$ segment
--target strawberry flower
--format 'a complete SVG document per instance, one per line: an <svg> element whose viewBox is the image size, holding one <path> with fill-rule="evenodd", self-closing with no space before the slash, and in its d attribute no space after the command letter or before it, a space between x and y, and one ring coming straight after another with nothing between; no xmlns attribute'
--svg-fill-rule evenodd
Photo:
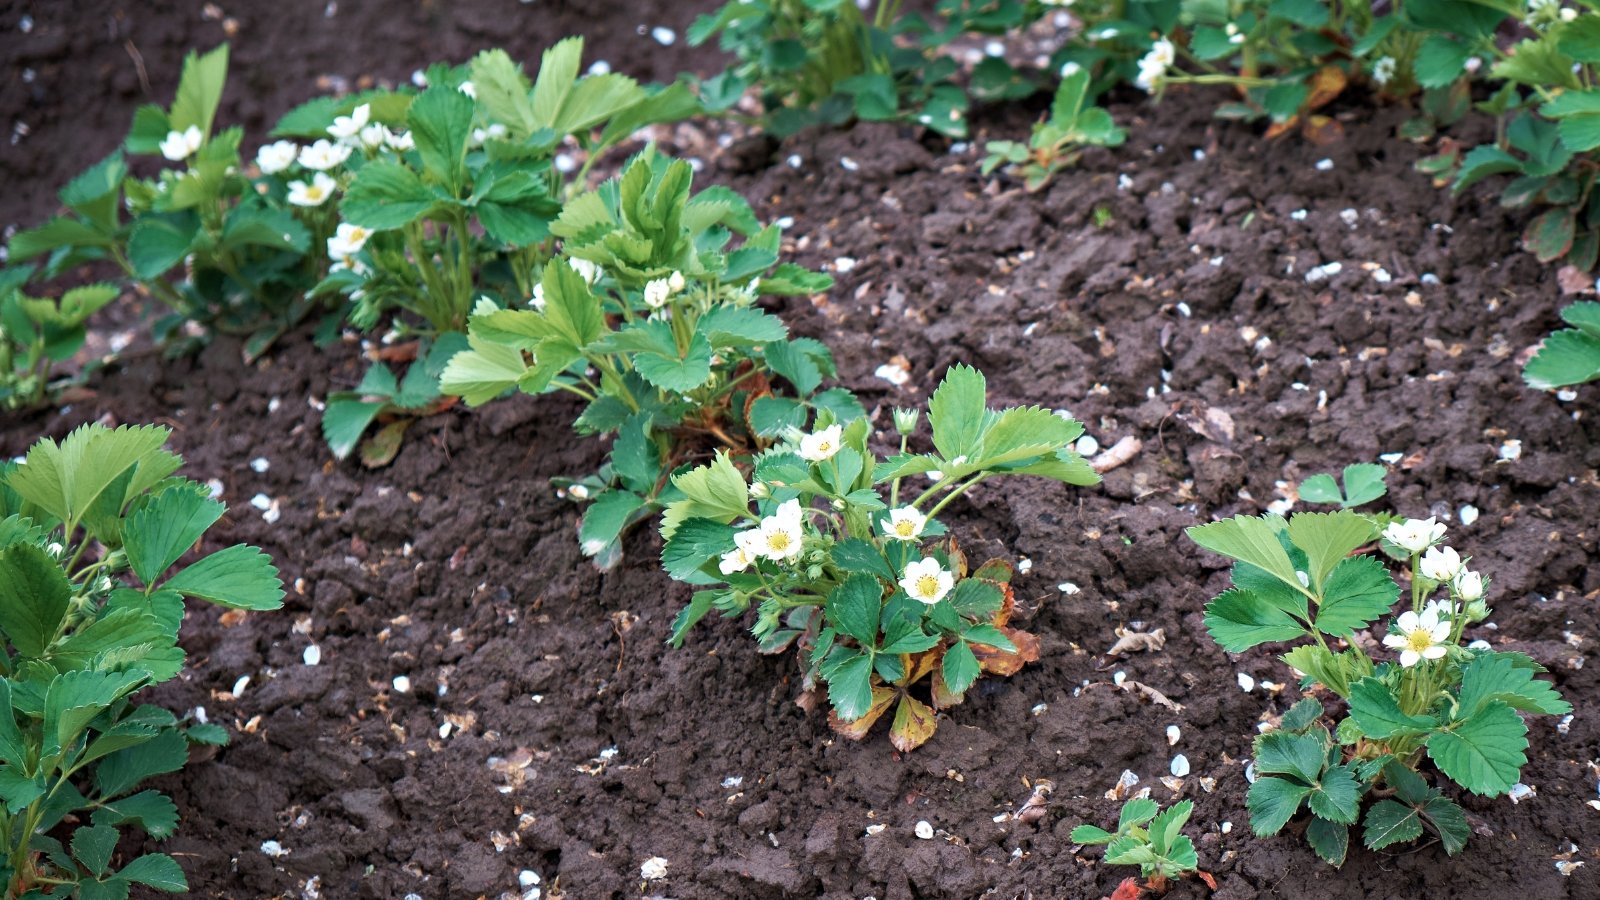
<svg viewBox="0 0 1600 900"><path fill-rule="evenodd" d="M1400 650L1400 662L1403 667L1411 667L1423 659L1438 659L1446 655L1447 647L1442 643L1448 639L1451 631L1451 624L1449 620L1440 621L1439 608L1431 606L1419 614L1413 611L1406 611L1399 616L1396 622L1397 633L1386 635L1383 639L1384 646Z"/></svg>
<svg viewBox="0 0 1600 900"><path fill-rule="evenodd" d="M303 207L319 207L333 195L338 183L325 173L317 172L310 183L303 181L293 181L288 184L288 203Z"/></svg>
<svg viewBox="0 0 1600 900"><path fill-rule="evenodd" d="M1421 574L1435 582L1446 583L1452 582L1463 569L1463 562L1457 551L1449 547L1434 547L1427 550L1422 557L1420 563Z"/></svg>
<svg viewBox="0 0 1600 900"><path fill-rule="evenodd" d="M761 520L756 546L760 555L777 563L793 559L800 554L802 547L802 511L798 500L791 499L780 506L776 513Z"/></svg>
<svg viewBox="0 0 1600 900"><path fill-rule="evenodd" d="M159 147L162 154L166 159L176 162L184 160L199 150L203 142L203 135L197 126L191 125L182 132L172 131L161 141Z"/></svg>
<svg viewBox="0 0 1600 900"><path fill-rule="evenodd" d="M292 141L282 140L260 147L256 159L257 166L264 175L274 175L286 170L296 161L300 148Z"/></svg>
<svg viewBox="0 0 1600 900"><path fill-rule="evenodd" d="M810 462L821 462L831 458L839 451L843 427L839 424L834 424L820 431L802 437L798 455Z"/></svg>
<svg viewBox="0 0 1600 900"><path fill-rule="evenodd" d="M952 573L944 569L936 558L926 557L921 560L907 565L899 584L912 598L929 605L936 603L953 589L954 579Z"/></svg>
<svg viewBox="0 0 1600 900"><path fill-rule="evenodd" d="M928 517L909 505L891 511L885 528L885 535L893 540L904 541L914 541L921 536Z"/></svg>
<svg viewBox="0 0 1600 900"><path fill-rule="evenodd" d="M1383 530L1383 537L1395 545L1414 555L1422 552L1442 540L1447 527L1436 522L1435 518L1431 517L1425 520L1408 519L1403 522L1392 522Z"/></svg>

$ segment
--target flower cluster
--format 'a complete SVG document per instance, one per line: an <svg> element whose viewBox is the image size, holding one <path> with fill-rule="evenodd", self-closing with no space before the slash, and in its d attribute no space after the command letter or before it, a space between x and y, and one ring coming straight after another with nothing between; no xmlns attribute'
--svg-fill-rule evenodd
<svg viewBox="0 0 1600 900"><path fill-rule="evenodd" d="M1174 44L1165 38L1156 41L1149 51L1138 61L1139 72L1134 82L1136 86L1150 93L1155 93L1159 88L1169 69L1176 63L1176 53Z"/></svg>

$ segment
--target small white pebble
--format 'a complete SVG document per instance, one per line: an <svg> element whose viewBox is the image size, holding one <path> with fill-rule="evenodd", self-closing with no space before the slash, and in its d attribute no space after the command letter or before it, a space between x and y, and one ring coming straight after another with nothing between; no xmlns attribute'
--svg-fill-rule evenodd
<svg viewBox="0 0 1600 900"><path fill-rule="evenodd" d="M1513 785L1507 793L1509 798L1513 804L1517 804L1523 801L1534 797L1537 793L1536 789L1528 785L1519 782Z"/></svg>
<svg viewBox="0 0 1600 900"><path fill-rule="evenodd" d="M659 880L666 877L669 863L665 858L653 856L645 860L641 866L640 873L641 878L647 881Z"/></svg>
<svg viewBox="0 0 1600 900"><path fill-rule="evenodd" d="M615 745L601 750L598 758L604 761L608 761L614 758L618 755L619 751Z"/></svg>
<svg viewBox="0 0 1600 900"><path fill-rule="evenodd" d="M854 172L859 169L859 163L850 157L846 156L845 157L841 157L840 162L841 167L848 171Z"/></svg>
<svg viewBox="0 0 1600 900"><path fill-rule="evenodd" d="M910 373L901 365L894 363L886 363L876 368L874 376L896 386L902 386L910 380Z"/></svg>
<svg viewBox="0 0 1600 900"><path fill-rule="evenodd" d="M1252 691L1255 686L1255 679L1247 673L1239 672L1237 679L1238 685L1243 691L1248 692Z"/></svg>
<svg viewBox="0 0 1600 900"><path fill-rule="evenodd" d="M282 846L277 840L266 840L260 846L260 850L263 854L273 858L279 858L287 855L291 852Z"/></svg>
<svg viewBox="0 0 1600 900"><path fill-rule="evenodd" d="M270 467L270 461L263 457L257 457L250 462L250 468L258 474L267 472Z"/></svg>
<svg viewBox="0 0 1600 900"><path fill-rule="evenodd" d="M237 679L232 688L231 692L236 698L241 695L251 682L251 676L247 675L243 675Z"/></svg>
<svg viewBox="0 0 1600 900"><path fill-rule="evenodd" d="M1100 444L1092 435L1084 434L1076 442L1074 448L1077 453L1081 456L1087 457L1095 455L1100 450Z"/></svg>
<svg viewBox="0 0 1600 900"><path fill-rule="evenodd" d="M570 174L578 169L578 161L571 154L559 153L554 158L554 164L558 172L562 174Z"/></svg>
<svg viewBox="0 0 1600 900"><path fill-rule="evenodd" d="M1248 783L1253 784L1257 781L1257 777L1253 760L1246 763L1245 770L1245 777Z"/></svg>
<svg viewBox="0 0 1600 900"><path fill-rule="evenodd" d="M915 834L919 839L928 840L934 838L934 828L927 820L921 820L915 826Z"/></svg>
<svg viewBox="0 0 1600 900"><path fill-rule="evenodd" d="M1290 218L1295 221L1304 221L1308 216L1308 210L1304 209L1298 209L1290 212Z"/></svg>
<svg viewBox="0 0 1600 900"><path fill-rule="evenodd" d="M1357 226L1359 219L1359 214L1354 208L1347 208L1340 211L1339 216L1342 222L1353 229Z"/></svg>
<svg viewBox="0 0 1600 900"><path fill-rule="evenodd" d="M674 44L677 38L676 32L673 29L662 26L658 26L652 29L651 34L654 40L664 46L670 46Z"/></svg>
<svg viewBox="0 0 1600 900"><path fill-rule="evenodd" d="M540 884L541 880L539 875L533 870L525 870L519 871L518 880L519 886L525 889Z"/></svg>
<svg viewBox="0 0 1600 900"><path fill-rule="evenodd" d="M1325 158L1315 163L1315 169L1322 172L1330 171L1334 168L1334 164L1332 160L1328 158Z"/></svg>
<svg viewBox="0 0 1600 900"><path fill-rule="evenodd" d="M1048 703L1040 703L1031 708L1030 713L1035 716L1039 716L1048 711L1049 707Z"/></svg>
<svg viewBox="0 0 1600 900"><path fill-rule="evenodd" d="M252 507L264 512L270 509L272 505L272 499L265 494L259 493L252 497L250 503Z"/></svg>
<svg viewBox="0 0 1600 900"><path fill-rule="evenodd" d="M1030 572L1033 566L1033 562L1030 558L1024 557L1018 560L1017 567L1018 574L1026 574Z"/></svg>
<svg viewBox="0 0 1600 900"><path fill-rule="evenodd" d="M303 661L306 666L316 666L320 663L322 655L319 645L311 644L303 651Z"/></svg>
<svg viewBox="0 0 1600 900"><path fill-rule="evenodd" d="M398 675L393 678L392 683L393 690L398 693L409 693L412 687L411 680L406 675Z"/></svg>
<svg viewBox="0 0 1600 900"><path fill-rule="evenodd" d="M602 75L609 74L613 69L607 60L595 60L589 67L587 71L589 75Z"/></svg>
<svg viewBox="0 0 1600 900"><path fill-rule="evenodd" d="M1425 285L1440 285L1441 281L1435 273L1424 273L1420 279L1421 283Z"/></svg>
<svg viewBox="0 0 1600 900"><path fill-rule="evenodd" d="M1176 304L1175 308L1183 317L1188 318L1192 316L1192 311L1189 305L1185 302L1180 301Z"/></svg>
<svg viewBox="0 0 1600 900"><path fill-rule="evenodd" d="M1179 726L1175 724L1167 726L1166 731L1166 735L1169 746L1175 746L1181 738L1181 730Z"/></svg>
<svg viewBox="0 0 1600 900"><path fill-rule="evenodd" d="M1464 526L1469 526L1478 520L1480 513L1478 508L1470 504L1466 504L1461 507L1458 513L1460 524Z"/></svg>
<svg viewBox="0 0 1600 900"><path fill-rule="evenodd" d="M1077 594L1081 592L1081 588L1073 582L1062 582L1057 585L1058 592L1068 596Z"/></svg>
<svg viewBox="0 0 1600 900"><path fill-rule="evenodd" d="M1389 284L1392 280L1392 275L1385 269L1380 267L1372 271L1372 277L1374 281L1380 284Z"/></svg>
<svg viewBox="0 0 1600 900"><path fill-rule="evenodd" d="M1220 826L1220 832L1225 835L1230 833L1233 826L1231 821L1223 821Z"/></svg>
<svg viewBox="0 0 1600 900"><path fill-rule="evenodd" d="M846 273L856 268L857 262L854 258L847 256L841 256L835 259L834 264L835 270L842 273Z"/></svg>
<svg viewBox="0 0 1600 900"><path fill-rule="evenodd" d="M1178 754L1171 759L1170 770L1173 775L1177 777L1185 777L1190 773L1191 767L1186 755L1182 754Z"/></svg>
<svg viewBox="0 0 1600 900"><path fill-rule="evenodd" d="M225 487L221 480L213 478L208 480L206 483L212 499L217 499L224 493Z"/></svg>
<svg viewBox="0 0 1600 900"><path fill-rule="evenodd" d="M1503 442L1498 452L1500 458L1504 460L1511 461L1519 459L1522 454L1522 442L1518 439L1509 439Z"/></svg>
<svg viewBox="0 0 1600 900"><path fill-rule="evenodd" d="M1574 717L1571 713L1563 717L1557 726L1557 732L1564 735L1569 733L1572 721Z"/></svg>
<svg viewBox="0 0 1600 900"><path fill-rule="evenodd" d="M873 836L879 834L885 830L887 825L880 823L867 826L865 832L867 836Z"/></svg>
<svg viewBox="0 0 1600 900"><path fill-rule="evenodd" d="M448 739L453 727L451 722L445 722L439 726L438 732L440 739Z"/></svg>
<svg viewBox="0 0 1600 900"><path fill-rule="evenodd" d="M1118 175L1117 185L1119 190L1126 190L1132 188L1134 183L1131 177L1124 173Z"/></svg>
<svg viewBox="0 0 1600 900"><path fill-rule="evenodd" d="M1558 400L1562 402L1571 402L1577 399L1578 395L1577 391L1570 389L1562 389L1557 391L1556 395Z"/></svg>
<svg viewBox="0 0 1600 900"><path fill-rule="evenodd" d="M723 789L737 789L741 787L744 781L743 776L727 776L719 783Z"/></svg>
<svg viewBox="0 0 1600 900"><path fill-rule="evenodd" d="M803 162L802 157L798 154L792 154L786 158L786 163L790 168L799 169Z"/></svg>

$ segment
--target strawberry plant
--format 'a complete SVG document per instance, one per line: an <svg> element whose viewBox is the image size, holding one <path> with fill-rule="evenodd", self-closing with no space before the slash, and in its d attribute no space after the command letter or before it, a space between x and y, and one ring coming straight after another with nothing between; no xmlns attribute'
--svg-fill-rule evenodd
<svg viewBox="0 0 1600 900"><path fill-rule="evenodd" d="M1105 862L1115 865L1138 865L1142 876L1153 890L1163 892L1168 882L1197 872L1199 861L1192 840L1181 832L1193 812L1193 801L1184 800L1163 811L1155 801L1141 796L1127 800L1121 810L1116 832L1112 832L1087 824L1076 826L1070 836L1073 843L1088 845L1106 845Z"/></svg>
<svg viewBox="0 0 1600 900"><path fill-rule="evenodd" d="M1561 316L1572 327L1554 332L1546 338L1538 351L1524 368L1524 379L1530 386L1543 390L1586 383L1600 376L1600 303L1587 301L1571 304L1562 310Z"/></svg>
<svg viewBox="0 0 1600 900"><path fill-rule="evenodd" d="M0 871L7 897L127 897L133 884L175 893L188 889L184 873L173 857L158 852L124 859L115 853L124 828L137 828L160 841L177 827L178 812L170 798L140 783L184 766L192 743L223 744L228 734L218 725L185 722L158 706L135 703L137 692L178 675L185 658L176 640L188 598L238 609L269 610L281 607L283 592L275 567L261 550L239 544L182 564L191 549L226 511L205 486L174 476L182 460L162 447L170 432L162 427L80 427L60 443L42 439L21 462L0 463L0 627L5 643L0 662Z"/></svg>
<svg viewBox="0 0 1600 900"><path fill-rule="evenodd" d="M38 406L63 385L50 379L53 366L70 358L83 346L86 337L85 324L90 317L119 296L116 285L101 283L69 289L58 298L33 298L21 293L34 271L30 268L0 269L0 409L13 410Z"/></svg>
<svg viewBox="0 0 1600 900"><path fill-rule="evenodd" d="M1497 796L1513 788L1526 761L1527 727L1520 713L1559 715L1572 710L1549 683L1534 676L1546 670L1525 654L1464 645L1464 630L1488 617L1487 580L1453 549L1440 545L1446 527L1431 520L1396 520L1380 529L1375 520L1348 510L1281 517L1237 517L1188 529L1189 536L1202 547L1234 560L1232 587L1206 606L1205 627L1222 648L1235 654L1266 643L1300 642L1280 659L1303 677L1303 688L1320 687L1345 701L1349 712L1330 729L1321 723L1326 713L1320 701L1309 697L1292 708L1277 728L1256 737L1253 781L1248 794L1252 829L1261 837L1279 832L1304 808L1311 814L1304 834L1315 852L1335 866L1346 859L1352 826L1361 823L1361 839L1369 849L1380 849L1434 832L1449 855L1461 851L1471 834L1463 810L1441 790L1448 782L1476 795ZM1378 556L1355 552L1375 541L1386 556L1408 563L1411 599L1379 634L1392 659L1376 659L1355 636L1390 614L1401 590ZM1422 770L1425 759L1438 774L1438 785L1430 785ZM1363 799L1375 799L1362 814Z"/></svg>
<svg viewBox="0 0 1600 900"><path fill-rule="evenodd" d="M1068 63L1047 118L1035 124L1027 144L1008 141L990 141L986 146L987 156L982 165L982 172L987 175L1003 164L1020 171L1028 191L1041 189L1057 172L1074 164L1086 146L1117 147L1126 139L1126 131L1116 126L1108 111L1092 104L1089 93L1090 73L1075 64Z"/></svg>
<svg viewBox="0 0 1600 900"><path fill-rule="evenodd" d="M680 645L691 628L713 610L733 617L755 608L754 636L765 654L797 649L806 703L826 690L833 730L859 740L892 708L891 742L904 751L928 741L937 727L938 713L961 703L981 674L1011 675L1038 656L1038 638L1009 624L1014 611L1011 565L995 559L973 569L937 516L956 498L989 479L1010 475L1035 475L1075 485L1097 484L1096 473L1070 448L1083 427L1039 407L988 409L984 376L967 366L951 368L928 404L934 450L919 454L907 450L920 415L907 410L895 414L901 452L882 460L868 447L872 432L866 418L844 419L825 407L816 411L810 432L794 436L754 458L747 476L725 452L709 464L675 474L671 482L682 497L669 503L662 520L663 566L672 577L699 588L674 623L671 641ZM911 478L931 480L925 489L911 488Z"/></svg>

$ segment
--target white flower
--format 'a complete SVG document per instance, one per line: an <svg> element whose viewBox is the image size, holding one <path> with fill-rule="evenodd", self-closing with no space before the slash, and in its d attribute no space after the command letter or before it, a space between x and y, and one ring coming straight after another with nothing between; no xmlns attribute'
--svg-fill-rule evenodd
<svg viewBox="0 0 1600 900"><path fill-rule="evenodd" d="M1570 23L1574 21L1578 18L1579 14L1577 10L1573 8L1568 7L1560 10L1559 16L1562 22Z"/></svg>
<svg viewBox="0 0 1600 900"><path fill-rule="evenodd" d="M342 142L349 142L355 140L370 121L370 104L362 104L354 109L350 116L338 116L326 130L328 134Z"/></svg>
<svg viewBox="0 0 1600 900"><path fill-rule="evenodd" d="M1420 571L1423 576L1440 583L1450 583L1463 568L1463 562L1457 551L1449 547L1435 547L1429 549L1422 557L1420 563Z"/></svg>
<svg viewBox="0 0 1600 900"><path fill-rule="evenodd" d="M415 148L414 138L409 131L395 132L389 131L386 136L385 142L390 148L398 152L404 152Z"/></svg>
<svg viewBox="0 0 1600 900"><path fill-rule="evenodd" d="M569 257L568 261L571 268L588 284L592 286L598 281L600 274L600 267L595 263L587 260Z"/></svg>
<svg viewBox="0 0 1600 900"><path fill-rule="evenodd" d="M1392 543L1414 555L1422 552L1442 539L1447 528L1431 517L1425 520L1408 519L1403 522L1392 522L1383 530L1383 537Z"/></svg>
<svg viewBox="0 0 1600 900"><path fill-rule="evenodd" d="M907 565L899 584L912 598L929 605L937 603L953 588L954 580L953 575L942 567L936 558L926 557L921 560Z"/></svg>
<svg viewBox="0 0 1600 900"><path fill-rule="evenodd" d="M686 286L686 280L681 272L676 270L671 273L667 280L668 285L672 292L676 293L684 290Z"/></svg>
<svg viewBox="0 0 1600 900"><path fill-rule="evenodd" d="M651 309L659 309L666 305L672 294L670 286L667 279L654 279L646 283L644 290L644 300Z"/></svg>
<svg viewBox="0 0 1600 900"><path fill-rule="evenodd" d="M335 235L327 239L327 247L330 258L339 258L352 256L360 251L373 233L364 227L346 222L338 225Z"/></svg>
<svg viewBox="0 0 1600 900"><path fill-rule="evenodd" d="M499 123L493 123L484 128L474 128L471 137L471 144L475 147L481 146L491 139L504 139L508 133L508 127Z"/></svg>
<svg viewBox="0 0 1600 900"><path fill-rule="evenodd" d="M927 521L928 517L909 505L891 511L885 529L886 536L894 540L913 541L920 537Z"/></svg>
<svg viewBox="0 0 1600 900"><path fill-rule="evenodd" d="M472 81L463 81L457 88L460 92L474 99L477 97L475 87Z"/></svg>
<svg viewBox="0 0 1600 900"><path fill-rule="evenodd" d="M1140 71L1135 80L1135 85L1148 92L1153 93L1175 61L1175 49L1171 41L1164 38L1155 43L1150 50L1139 62Z"/></svg>
<svg viewBox="0 0 1600 900"><path fill-rule="evenodd" d="M1412 611L1403 612L1396 622L1396 627L1399 633L1386 635L1383 640L1384 646L1401 650L1400 661L1402 666L1409 667L1424 659L1438 659L1446 655L1448 649L1442 644L1450 635L1452 624L1448 621L1440 621L1437 608L1424 609L1420 615Z"/></svg>
<svg viewBox="0 0 1600 900"><path fill-rule="evenodd" d="M372 270L352 254L340 257L333 257L334 261L330 268L330 272L349 271L363 277L369 276ZM352 299L359 299L353 294ZM357 291L358 294L363 292Z"/></svg>
<svg viewBox="0 0 1600 900"><path fill-rule="evenodd" d="M831 458L839 451L843 425L835 424L820 431L802 437L798 454L804 459L811 462L821 462Z"/></svg>
<svg viewBox="0 0 1600 900"><path fill-rule="evenodd" d="M1082 70L1081 65L1075 62L1070 61L1063 64L1059 72L1059 76L1063 79L1069 78L1077 74Z"/></svg>
<svg viewBox="0 0 1600 900"><path fill-rule="evenodd" d="M744 570L758 558L762 541L761 529L757 528L736 533L734 537L736 548L722 555L719 566L723 576Z"/></svg>
<svg viewBox="0 0 1600 900"><path fill-rule="evenodd" d="M1372 68L1372 78L1375 83L1381 86L1386 85L1392 78L1396 71L1396 62L1394 58L1385 56L1375 62Z"/></svg>
<svg viewBox="0 0 1600 900"><path fill-rule="evenodd" d="M199 150L203 142L203 135L197 126L191 125L182 132L172 131L159 143L160 151L165 158L174 162L183 160Z"/></svg>
<svg viewBox="0 0 1600 900"><path fill-rule="evenodd" d="M1457 575L1454 582L1455 593L1463 600L1470 602L1480 600L1485 592L1485 581L1481 573L1462 569Z"/></svg>
<svg viewBox="0 0 1600 900"><path fill-rule="evenodd" d="M256 159L256 163L262 174L273 175L283 171L295 162L299 151L298 145L290 141L284 140L260 147Z"/></svg>
<svg viewBox="0 0 1600 900"><path fill-rule="evenodd" d="M756 546L758 554L774 561L781 562L798 557L802 548L802 511L798 500L791 499L780 506L776 513L761 520Z"/></svg>
<svg viewBox="0 0 1600 900"><path fill-rule="evenodd" d="M533 290L530 300L530 304L535 310L543 311L546 306L546 300L542 284L535 284Z"/></svg>
<svg viewBox="0 0 1600 900"><path fill-rule="evenodd" d="M289 183L287 199L292 204L304 207L319 207L332 196L338 183L330 176L318 171L309 185L303 181L293 181Z"/></svg>
<svg viewBox="0 0 1600 900"><path fill-rule="evenodd" d="M369 150L379 148L385 144L389 136L388 130L380 124L373 123L363 128L359 134L360 143Z"/></svg>
<svg viewBox="0 0 1600 900"><path fill-rule="evenodd" d="M333 144L322 138L311 145L300 149L298 161L303 167L318 171L324 171L337 167L347 160L351 152L351 147Z"/></svg>

